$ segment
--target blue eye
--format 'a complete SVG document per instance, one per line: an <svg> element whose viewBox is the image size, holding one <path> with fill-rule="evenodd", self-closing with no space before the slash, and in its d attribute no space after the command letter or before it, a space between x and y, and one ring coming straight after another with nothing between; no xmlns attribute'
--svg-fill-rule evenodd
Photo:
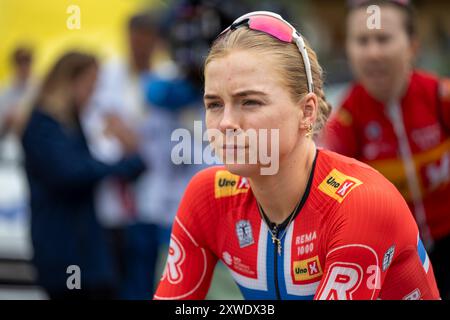
<svg viewBox="0 0 450 320"><path fill-rule="evenodd" d="M223 106L219 103L216 102L212 103L208 103L206 106L207 109L216 109L221 107Z"/></svg>
<svg viewBox="0 0 450 320"><path fill-rule="evenodd" d="M259 101L255 100L244 100L243 103L243 105L248 106L259 106L263 104Z"/></svg>

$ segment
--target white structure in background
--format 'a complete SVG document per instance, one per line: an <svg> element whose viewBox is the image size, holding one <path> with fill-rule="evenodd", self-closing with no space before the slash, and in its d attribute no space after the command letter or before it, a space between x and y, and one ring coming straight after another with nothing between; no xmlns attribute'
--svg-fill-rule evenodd
<svg viewBox="0 0 450 320"><path fill-rule="evenodd" d="M19 142L16 136L8 135L1 142L0 179L0 300L6 300L29 299L33 300L46 299L47 297L44 291L37 287L27 285L21 286L11 284L7 285L1 285L5 282L13 283L17 281L33 282L35 278L35 272L30 263L32 256L32 247L30 237L30 223L28 205L28 191L26 177L22 166L20 162L21 158L21 151Z"/></svg>

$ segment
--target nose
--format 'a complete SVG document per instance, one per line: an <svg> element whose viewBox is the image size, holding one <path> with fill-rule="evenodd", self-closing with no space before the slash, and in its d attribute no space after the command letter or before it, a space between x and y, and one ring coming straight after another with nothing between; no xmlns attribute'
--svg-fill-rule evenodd
<svg viewBox="0 0 450 320"><path fill-rule="evenodd" d="M366 57L370 59L371 60L377 60L381 58L382 56L383 51L380 44L374 39L371 39L367 45L366 48Z"/></svg>
<svg viewBox="0 0 450 320"><path fill-rule="evenodd" d="M240 117L237 110L231 106L226 105L222 114L222 117L219 124L219 128L223 133L232 132L238 131L240 128Z"/></svg>

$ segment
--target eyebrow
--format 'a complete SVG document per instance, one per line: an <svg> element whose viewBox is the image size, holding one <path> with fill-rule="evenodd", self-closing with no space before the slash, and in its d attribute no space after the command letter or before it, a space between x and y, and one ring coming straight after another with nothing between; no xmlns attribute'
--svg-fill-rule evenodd
<svg viewBox="0 0 450 320"><path fill-rule="evenodd" d="M234 94L233 93L233 97L241 97L239 98L245 97L251 95L255 95L266 96L268 95L264 92L256 90L244 90L246 91L241 91ZM205 94L204 97L205 100L211 100L218 99L219 97L219 96L212 94Z"/></svg>

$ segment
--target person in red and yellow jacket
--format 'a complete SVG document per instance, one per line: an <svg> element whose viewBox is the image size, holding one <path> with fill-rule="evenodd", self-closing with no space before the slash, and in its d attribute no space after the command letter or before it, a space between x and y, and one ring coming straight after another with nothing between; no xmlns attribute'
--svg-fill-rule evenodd
<svg viewBox="0 0 450 320"><path fill-rule="evenodd" d="M347 50L351 66L357 81L351 88L343 103L335 112L327 126L322 139L324 145L329 149L365 162L380 172L394 184L407 201L415 217L434 266L439 289L443 298L450 297L450 228L450 210L449 206L450 188L450 79L441 79L428 73L414 69L413 62L418 47L414 21L414 11L408 1L352 1L347 21ZM368 15L366 9L369 5L378 5L380 9L380 28L372 27L367 23Z"/></svg>

